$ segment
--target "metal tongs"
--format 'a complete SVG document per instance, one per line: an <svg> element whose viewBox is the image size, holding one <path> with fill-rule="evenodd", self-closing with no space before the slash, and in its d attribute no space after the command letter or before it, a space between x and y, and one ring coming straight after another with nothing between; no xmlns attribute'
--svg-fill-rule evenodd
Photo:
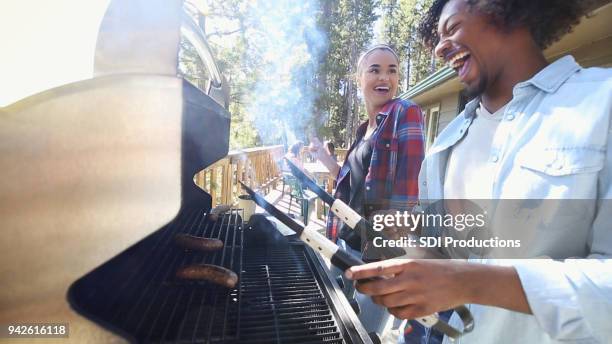
<svg viewBox="0 0 612 344"><path fill-rule="evenodd" d="M308 226L304 227L285 214L273 205L266 201L264 197L258 194L240 181L240 183L256 204L294 231L299 239L323 256L329 259L333 265L337 267L344 272L351 267L366 264L361 259L354 256L321 234L312 226ZM474 327L474 320L470 311L464 305L454 308L463 323L463 331L458 330L440 319L437 313L428 316L415 319L424 326L434 329L444 334L453 340L458 338L464 334L472 331ZM360 282L377 279L377 278L360 280ZM349 210L349 207L344 204Z"/></svg>
<svg viewBox="0 0 612 344"><path fill-rule="evenodd" d="M335 199L311 179L293 163L289 160L284 158L292 173L299 181L303 186L308 188L314 192L323 202L330 206L331 211L337 216L360 236L364 236L367 240L372 241L377 238L387 239L383 232L374 230L372 224L366 219L361 216L341 200ZM396 247L383 247L378 249L386 258L393 258L402 256L406 253L402 248Z"/></svg>
<svg viewBox="0 0 612 344"><path fill-rule="evenodd" d="M336 199L324 190L310 178L299 168L289 160L285 159L293 175L301 182L303 186L307 187L320 197L322 201L329 205L332 212L351 228L355 230L360 234L365 232L368 240L373 240L373 238L382 236L381 232L374 231L372 226L369 221L356 212L340 199ZM424 326L431 327L443 333L451 338L456 339L464 333L471 332L474 326L474 322L473 317L469 310L463 305L455 308L454 310L459 316L463 323L464 328L463 333L442 321L438 320L438 314L433 315L419 319L415 319ZM394 248L401 251L401 253L393 252L389 257L398 257L403 255L407 252L400 248ZM431 325L432 322L440 325Z"/></svg>

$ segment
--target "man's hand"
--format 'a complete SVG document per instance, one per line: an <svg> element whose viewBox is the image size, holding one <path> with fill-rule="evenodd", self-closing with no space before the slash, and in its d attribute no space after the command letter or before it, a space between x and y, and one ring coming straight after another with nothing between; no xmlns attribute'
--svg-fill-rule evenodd
<svg viewBox="0 0 612 344"><path fill-rule="evenodd" d="M372 296L374 302L387 308L392 315L404 319L411 319L454 308L462 304L473 303L496 306L526 313L531 313L516 272L513 267L492 266L452 260L427 260L394 259L353 267L346 271L346 278L357 280L375 277L382 277L382 279L362 283L357 281L356 287L359 292Z"/></svg>
<svg viewBox="0 0 612 344"><path fill-rule="evenodd" d="M374 302L388 308L390 313L398 318L409 319L426 316L439 311L450 309L465 303L469 300L467 288L460 283L462 276L466 271L466 265L448 260L425 260L394 259L355 267L347 271L346 276L350 279L356 280L374 277L385 277L384 279L362 283L357 282L356 287L359 292L372 296Z"/></svg>

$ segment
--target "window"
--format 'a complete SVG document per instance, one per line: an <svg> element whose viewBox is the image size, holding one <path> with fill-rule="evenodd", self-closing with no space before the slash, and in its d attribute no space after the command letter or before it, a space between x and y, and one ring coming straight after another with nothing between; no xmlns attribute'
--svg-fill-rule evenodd
<svg viewBox="0 0 612 344"><path fill-rule="evenodd" d="M440 109L439 105L437 105L426 108L425 113L425 134L424 132L425 138L425 150L427 151L432 144L438 132L438 126L440 114L439 108Z"/></svg>

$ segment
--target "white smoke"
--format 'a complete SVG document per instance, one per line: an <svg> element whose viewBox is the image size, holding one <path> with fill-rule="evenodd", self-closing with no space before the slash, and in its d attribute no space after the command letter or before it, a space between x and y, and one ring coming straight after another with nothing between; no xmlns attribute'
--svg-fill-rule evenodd
<svg viewBox="0 0 612 344"><path fill-rule="evenodd" d="M315 75L319 59L326 50L326 38L317 27L317 12L319 8L319 1L309 0L298 2L286 0L256 0L252 6L259 30L249 37L249 44L254 47L260 57L260 67L261 73L251 96L248 108L248 112L264 144L291 143L296 140L305 140L305 129L314 117L313 108L315 97Z"/></svg>

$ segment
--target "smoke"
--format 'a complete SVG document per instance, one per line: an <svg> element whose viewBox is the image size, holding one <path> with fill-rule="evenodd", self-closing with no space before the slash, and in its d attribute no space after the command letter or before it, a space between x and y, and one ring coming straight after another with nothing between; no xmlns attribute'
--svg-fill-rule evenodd
<svg viewBox="0 0 612 344"><path fill-rule="evenodd" d="M316 94L315 89L316 85L315 78L319 59L324 54L327 45L326 38L317 27L317 13L320 4L315 0L307 0L300 2L285 0L268 1L264 0L256 0L252 6L254 12L252 16L257 22L258 30L249 37L249 43L258 54L260 73L257 77L257 82L252 94L248 112L264 145L281 143L290 144L297 140L305 140L307 131L315 117L313 111Z"/></svg>

